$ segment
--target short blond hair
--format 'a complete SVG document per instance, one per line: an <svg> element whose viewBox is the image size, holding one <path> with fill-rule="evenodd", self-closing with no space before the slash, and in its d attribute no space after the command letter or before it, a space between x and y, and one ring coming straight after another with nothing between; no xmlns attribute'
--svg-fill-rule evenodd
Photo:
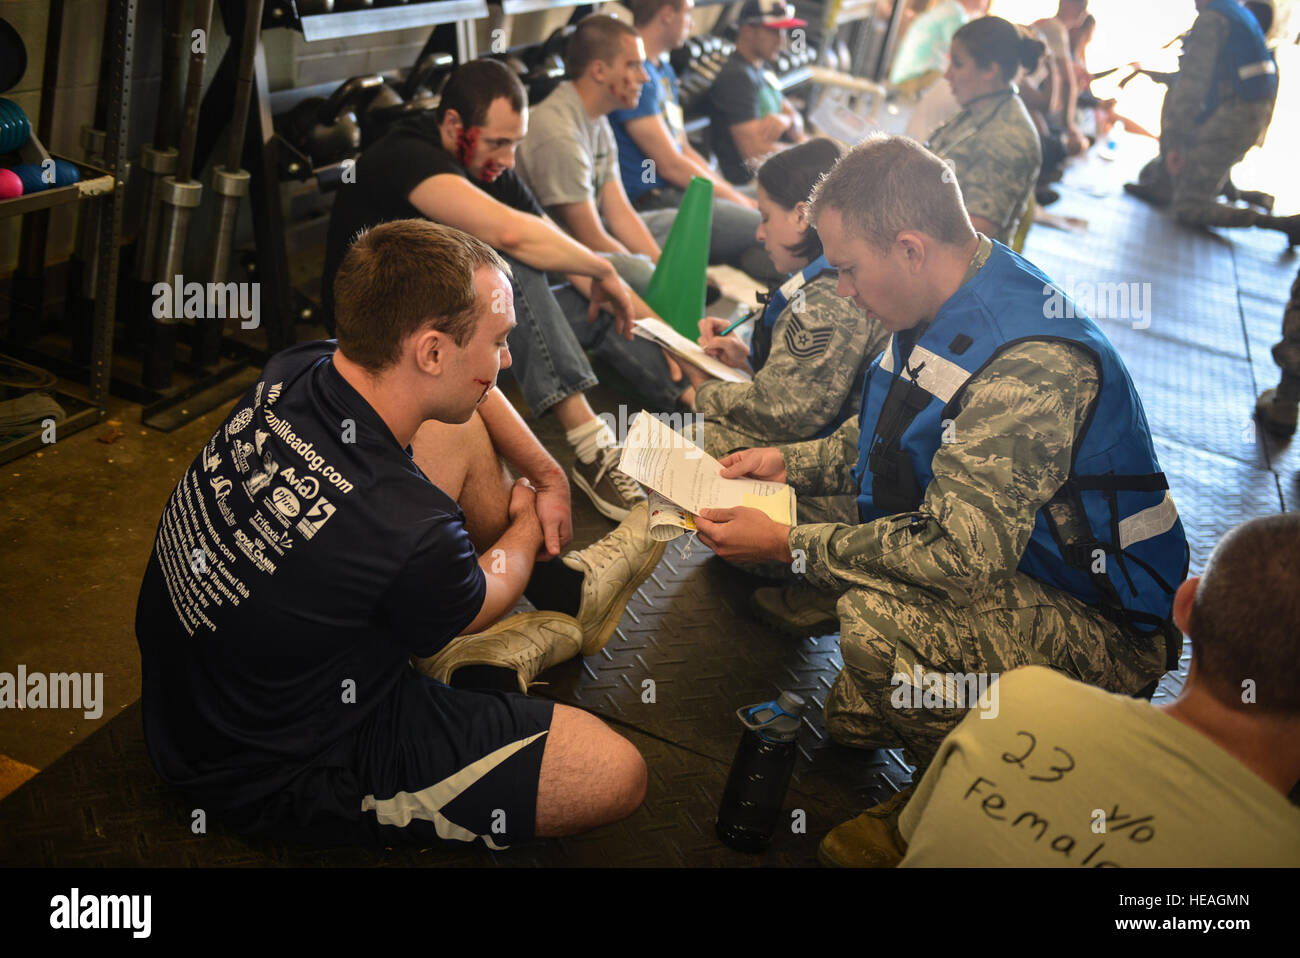
<svg viewBox="0 0 1300 958"><path fill-rule="evenodd" d="M874 134L847 153L815 187L810 198L809 222L814 225L824 209L833 209L840 213L846 230L887 254L902 231L920 231L947 245L960 245L975 236L956 177L946 162L908 137Z"/></svg>

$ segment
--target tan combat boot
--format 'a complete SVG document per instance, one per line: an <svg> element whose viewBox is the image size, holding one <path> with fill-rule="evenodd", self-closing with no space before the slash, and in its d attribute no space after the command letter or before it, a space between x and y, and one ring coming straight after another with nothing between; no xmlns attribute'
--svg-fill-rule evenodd
<svg viewBox="0 0 1300 958"><path fill-rule="evenodd" d="M898 818L913 793L913 787L909 786L882 803L831 830L818 846L818 860L822 865L833 867L885 868L897 866L907 852L907 846L898 829Z"/></svg>

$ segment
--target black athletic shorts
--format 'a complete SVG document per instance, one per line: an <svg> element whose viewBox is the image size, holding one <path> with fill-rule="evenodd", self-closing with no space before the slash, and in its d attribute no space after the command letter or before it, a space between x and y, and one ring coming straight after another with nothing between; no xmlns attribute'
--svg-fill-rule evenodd
<svg viewBox="0 0 1300 958"><path fill-rule="evenodd" d="M494 849L533 839L539 771L553 713L553 703L513 693L454 689L410 669L359 729L259 807L223 816L235 829L265 837L324 845L434 843L443 840L471 842L478 838Z"/></svg>

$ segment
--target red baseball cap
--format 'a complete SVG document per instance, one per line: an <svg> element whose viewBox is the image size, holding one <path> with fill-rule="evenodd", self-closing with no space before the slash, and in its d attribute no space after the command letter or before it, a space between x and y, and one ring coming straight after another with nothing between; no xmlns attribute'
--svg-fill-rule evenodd
<svg viewBox="0 0 1300 958"><path fill-rule="evenodd" d="M772 29L783 29L806 26L806 20L796 18L794 6L781 0L746 0L739 14L738 23L744 25L758 25Z"/></svg>

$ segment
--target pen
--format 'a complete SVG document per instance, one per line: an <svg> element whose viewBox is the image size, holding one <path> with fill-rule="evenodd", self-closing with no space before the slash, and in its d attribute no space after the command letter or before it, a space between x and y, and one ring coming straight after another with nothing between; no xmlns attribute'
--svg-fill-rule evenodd
<svg viewBox="0 0 1300 958"><path fill-rule="evenodd" d="M741 325L751 319L757 314L757 310L753 310L730 324L719 334L719 337L726 336L736 329Z"/></svg>

